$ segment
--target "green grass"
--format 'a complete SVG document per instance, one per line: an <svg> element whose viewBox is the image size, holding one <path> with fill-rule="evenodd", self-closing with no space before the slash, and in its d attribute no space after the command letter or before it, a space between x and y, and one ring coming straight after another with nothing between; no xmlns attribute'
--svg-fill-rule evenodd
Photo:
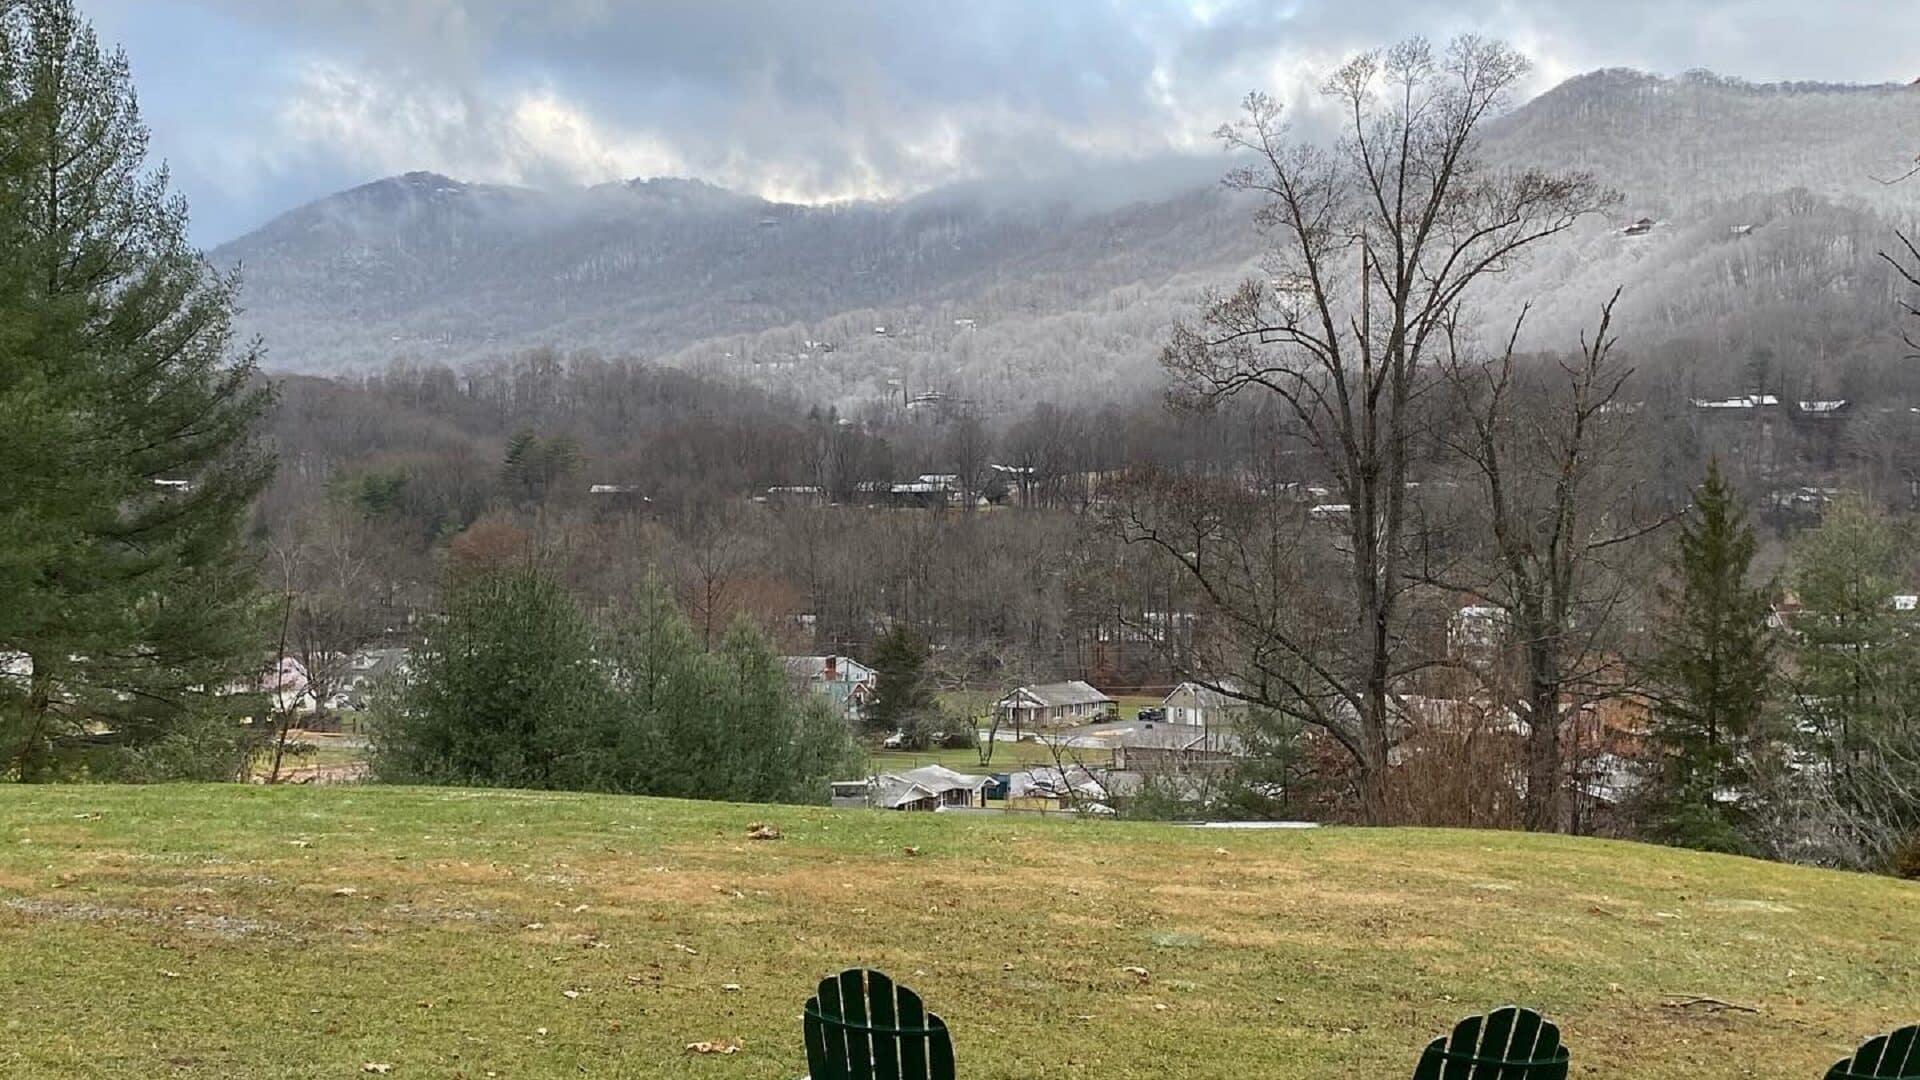
<svg viewBox="0 0 1920 1080"><path fill-rule="evenodd" d="M979 774L986 770L981 766L978 751L970 749L931 749L920 751L906 751L872 750L867 755L876 771L898 771L931 764L939 764L958 771ZM1003 741L996 744L989 769L994 772L1004 772L1028 765L1053 765L1055 761L1052 749L1036 741L1016 742ZM1103 765L1110 754L1081 751L1082 756L1095 755ZM1067 751L1067 760L1074 760L1072 751Z"/></svg>
<svg viewBox="0 0 1920 1080"><path fill-rule="evenodd" d="M391 1076L791 1078L803 1069L798 1010L819 976L855 963L882 967L917 988L953 1027L963 1076L1076 1078L1407 1076L1421 1044L1462 1014L1512 1000L1537 1006L1561 1022L1580 1076L1650 1079L1814 1076L1864 1036L1920 1015L1920 885L1624 844L1526 835L1408 830L1235 833L1109 822L731 806L610 797L408 789L177 786L0 788L0 1075L11 1077L351 1077L367 1063L392 1064ZM1668 995L1704 995L1757 1008L1758 1013L1667 1007ZM692 1055L686 1043L727 1038L745 1046L733 1057ZM776 823L783 839L748 841L755 821Z"/></svg>

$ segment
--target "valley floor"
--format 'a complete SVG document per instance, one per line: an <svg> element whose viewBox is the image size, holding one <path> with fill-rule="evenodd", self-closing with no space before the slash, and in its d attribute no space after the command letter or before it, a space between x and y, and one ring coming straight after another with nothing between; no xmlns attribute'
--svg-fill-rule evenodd
<svg viewBox="0 0 1920 1080"><path fill-rule="evenodd" d="M1577 1075L1622 1078L1815 1077L1866 1035L1920 1018L1920 885L1595 840L1422 830L1204 831L1158 825L739 806L522 792L239 786L0 788L0 1075L11 1077L348 1077L380 1064L393 1076L791 1078L804 1070L798 1015L817 978L848 965L877 966L917 989L951 1025L963 1077L1302 1077L1409 1075L1419 1047L1461 1015L1510 1001L1537 1006L1561 1023ZM732 1055L689 1052L701 1041L739 1045ZM748 840L757 822L778 826L780 839Z"/></svg>

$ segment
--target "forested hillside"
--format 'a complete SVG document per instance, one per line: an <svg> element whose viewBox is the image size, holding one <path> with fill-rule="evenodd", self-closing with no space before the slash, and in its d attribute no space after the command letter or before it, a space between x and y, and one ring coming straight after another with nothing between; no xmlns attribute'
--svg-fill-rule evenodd
<svg viewBox="0 0 1920 1080"><path fill-rule="evenodd" d="M1155 360L1169 325L1206 285L1234 281L1253 268L1258 249L1245 203L1215 189L1101 211L947 191L900 203L813 207L776 204L693 181L655 180L556 193L493 187L417 173L373 183L299 209L213 253L217 262L245 268L245 329L266 336L273 368L311 372L383 366L396 358L455 363L542 346L636 356L735 377L843 409L937 390L999 409L1036 398L1130 395L1158 383ZM1737 390L1756 354L1810 356L1828 383L1886 356L1895 283L1876 255L1895 228L1920 220L1920 188L1885 185L1920 144L1920 88L1745 84L1699 72L1675 79L1605 70L1569 80L1489 127L1490 160L1588 169L1624 195L1611 217L1592 220L1484 293L1479 314L1497 322L1532 300L1534 345L1561 345L1616 286L1625 286L1620 325L1631 347L1670 345L1708 360L1701 392Z"/></svg>

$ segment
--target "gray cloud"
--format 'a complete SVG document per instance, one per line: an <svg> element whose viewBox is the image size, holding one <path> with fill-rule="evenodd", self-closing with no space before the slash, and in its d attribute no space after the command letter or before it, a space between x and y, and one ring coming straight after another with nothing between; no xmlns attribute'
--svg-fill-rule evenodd
<svg viewBox="0 0 1920 1080"><path fill-rule="evenodd" d="M961 180L1042 179L1095 166L1209 154L1209 133L1248 88L1265 88L1312 107L1315 74L1350 52L1417 32L1440 39L1467 30L1508 38L1537 59L1535 90L1591 67L1622 65L1671 72L1702 66L1756 80L1904 81L1920 74L1907 43L1920 38L1920 5L1908 0L1863 0L1817 5L1804 0L1290 0L818 0L83 0L105 34L129 48L160 152L171 159L205 241L219 241L303 199L390 172L425 167L469 179L552 185L648 174L687 174L776 197L808 200L905 195Z"/></svg>

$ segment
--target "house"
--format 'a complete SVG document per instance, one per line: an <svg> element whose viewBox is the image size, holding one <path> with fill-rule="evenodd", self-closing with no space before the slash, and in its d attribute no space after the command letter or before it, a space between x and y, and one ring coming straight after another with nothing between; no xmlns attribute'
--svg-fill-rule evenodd
<svg viewBox="0 0 1920 1080"><path fill-rule="evenodd" d="M1622 231L1624 235L1633 236L1644 235L1650 232L1658 223L1652 219L1643 217L1625 227Z"/></svg>
<svg viewBox="0 0 1920 1080"><path fill-rule="evenodd" d="M829 697L839 709L851 719L858 719L863 708L870 703L877 683L877 671L848 657L833 655L829 656L790 656L782 658L790 679L797 685Z"/></svg>
<svg viewBox="0 0 1920 1080"><path fill-rule="evenodd" d="M1047 811L1052 810L1088 810L1095 813L1111 812L1106 803L1109 797L1108 788L1098 774L1086 768L1037 766L1029 769L1011 773L1008 778L1006 805L1009 810Z"/></svg>
<svg viewBox="0 0 1920 1080"><path fill-rule="evenodd" d="M1118 703L1084 681L1075 681L1019 687L994 705L1002 724L1013 728L1016 733L1032 729L1088 723L1111 716Z"/></svg>
<svg viewBox="0 0 1920 1080"><path fill-rule="evenodd" d="M804 506L813 505L825 505L829 500L824 488L814 485L784 485L769 487L758 501L771 504Z"/></svg>
<svg viewBox="0 0 1920 1080"><path fill-rule="evenodd" d="M1795 402L1795 414L1798 419L1809 421L1837 421L1849 418L1852 402L1848 399L1830 399L1826 400L1800 400Z"/></svg>
<svg viewBox="0 0 1920 1080"><path fill-rule="evenodd" d="M1450 656L1454 659L1487 659L1501 647L1508 633L1508 612L1499 606L1475 604L1461 607L1449 617L1447 635Z"/></svg>
<svg viewBox="0 0 1920 1080"><path fill-rule="evenodd" d="M1245 744L1236 732L1169 724L1143 724L1115 739L1113 762L1116 769L1147 774L1187 773L1224 771L1246 754Z"/></svg>
<svg viewBox="0 0 1920 1080"><path fill-rule="evenodd" d="M1249 707L1247 702L1217 689L1190 681L1179 684L1163 701L1166 723L1194 727L1233 727L1244 718Z"/></svg>
<svg viewBox="0 0 1920 1080"><path fill-rule="evenodd" d="M1711 411L1730 410L1748 410L1779 407L1780 401L1776 394L1747 394L1736 397L1721 399L1690 399L1690 404L1694 409Z"/></svg>
<svg viewBox="0 0 1920 1080"><path fill-rule="evenodd" d="M233 694L264 694L267 699L267 707L274 712L302 714L314 711L317 707L307 669L298 658L283 655L269 660L257 675L250 679L241 679L227 686L227 692Z"/></svg>
<svg viewBox="0 0 1920 1080"><path fill-rule="evenodd" d="M365 709L369 704L373 689L380 681L406 674L409 650L403 648L375 648L358 651L348 659L344 673L337 679L332 698L327 703L330 709Z"/></svg>
<svg viewBox="0 0 1920 1080"><path fill-rule="evenodd" d="M898 773L879 774L865 780L832 782L832 805L840 807L866 806L879 809L918 811L935 811L945 808L984 808L985 790L992 781L989 777L961 773L938 765L928 765Z"/></svg>

